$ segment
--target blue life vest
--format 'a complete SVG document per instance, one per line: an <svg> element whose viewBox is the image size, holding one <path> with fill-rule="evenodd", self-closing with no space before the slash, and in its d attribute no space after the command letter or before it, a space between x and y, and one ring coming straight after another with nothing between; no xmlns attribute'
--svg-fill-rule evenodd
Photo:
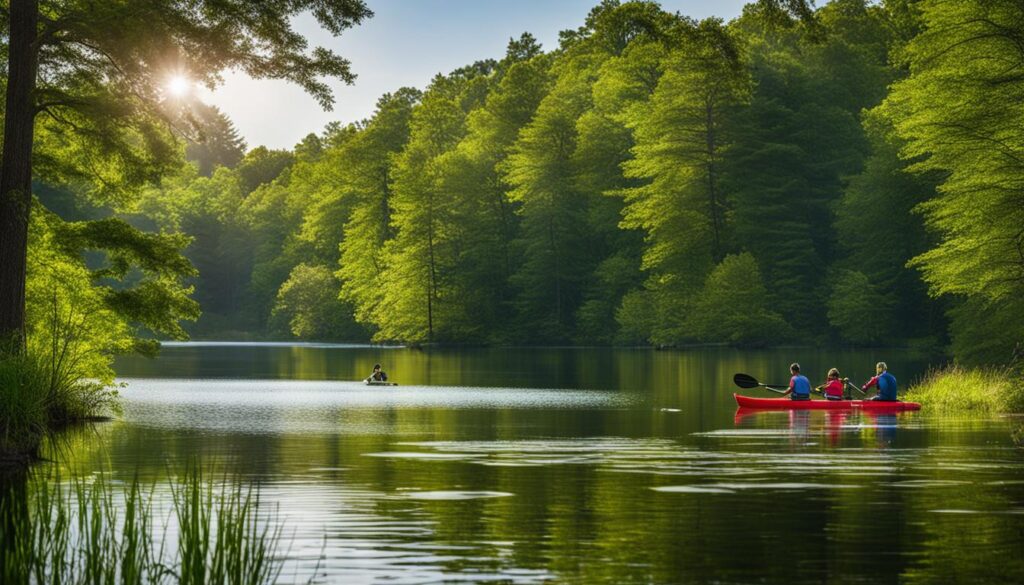
<svg viewBox="0 0 1024 585"><path fill-rule="evenodd" d="M805 376L797 374L792 378L793 394L799 396L810 396L811 390L811 386L809 381Z"/></svg>
<svg viewBox="0 0 1024 585"><path fill-rule="evenodd" d="M887 371L879 376L878 377L877 383L879 394L882 400L893 401L897 400L897 382L895 377Z"/></svg>

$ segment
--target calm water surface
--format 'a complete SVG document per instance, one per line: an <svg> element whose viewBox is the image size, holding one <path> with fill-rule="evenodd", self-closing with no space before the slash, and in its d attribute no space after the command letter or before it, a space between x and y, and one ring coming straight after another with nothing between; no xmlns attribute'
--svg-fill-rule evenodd
<svg viewBox="0 0 1024 585"><path fill-rule="evenodd" d="M742 370L770 383L785 382L788 363L798 359L815 382L833 365L858 382L868 378L877 360L885 359L903 385L921 375L935 358L906 351L830 352L804 349L743 352L730 350L492 349L438 351L323 345L193 343L166 347L158 360L125 359L117 366L125 381L123 418L76 434L57 464L72 473L160 479L192 459L260 483L262 507L283 524L284 582L403 583L469 582L522 583L919 583L1024 582L1024 451L1020 444L1024 420L1010 417L948 418L913 412L891 416L814 412L736 412L731 376ZM358 384L381 361L399 387L376 388Z"/></svg>

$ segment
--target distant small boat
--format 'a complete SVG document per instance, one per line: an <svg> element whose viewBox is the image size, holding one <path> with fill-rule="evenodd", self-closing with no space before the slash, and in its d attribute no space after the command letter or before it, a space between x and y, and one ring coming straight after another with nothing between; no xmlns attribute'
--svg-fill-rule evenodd
<svg viewBox="0 0 1024 585"><path fill-rule="evenodd" d="M398 384L393 382L381 381L376 381L367 379L363 381L366 385L377 386L398 386Z"/></svg>

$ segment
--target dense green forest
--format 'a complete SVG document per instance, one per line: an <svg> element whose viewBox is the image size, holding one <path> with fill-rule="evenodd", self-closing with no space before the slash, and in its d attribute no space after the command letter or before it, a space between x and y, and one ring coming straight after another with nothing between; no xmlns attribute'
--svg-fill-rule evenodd
<svg viewBox="0 0 1024 585"><path fill-rule="evenodd" d="M202 315L186 328L201 338L282 338L452 343L602 344L771 343L946 344L965 362L1007 362L1024 336L1024 132L1019 123L1024 101L1024 8L1012 1L961 2L833 0L802 20L751 3L735 21L694 20L647 2L601 2L576 30L563 31L558 47L541 47L529 33L510 41L504 58L481 60L434 79L427 88L401 88L381 97L373 117L351 125L333 124L287 151L245 146L225 114L198 102L181 103L175 113L198 130L181 147L190 163L115 209L130 225L189 240L185 253L199 273L191 278ZM65 189L38 187L39 198L69 219L110 213L66 204ZM174 294L180 317L194 310Z"/></svg>

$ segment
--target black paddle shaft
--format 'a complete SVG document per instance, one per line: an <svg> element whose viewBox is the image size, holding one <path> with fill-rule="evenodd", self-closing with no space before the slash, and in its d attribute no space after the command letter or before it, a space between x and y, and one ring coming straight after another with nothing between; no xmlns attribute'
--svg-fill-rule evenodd
<svg viewBox="0 0 1024 585"><path fill-rule="evenodd" d="M781 385L761 384L755 377L742 373L738 373L734 375L734 383L741 388L753 388L762 387L778 389L787 389L788 386Z"/></svg>

